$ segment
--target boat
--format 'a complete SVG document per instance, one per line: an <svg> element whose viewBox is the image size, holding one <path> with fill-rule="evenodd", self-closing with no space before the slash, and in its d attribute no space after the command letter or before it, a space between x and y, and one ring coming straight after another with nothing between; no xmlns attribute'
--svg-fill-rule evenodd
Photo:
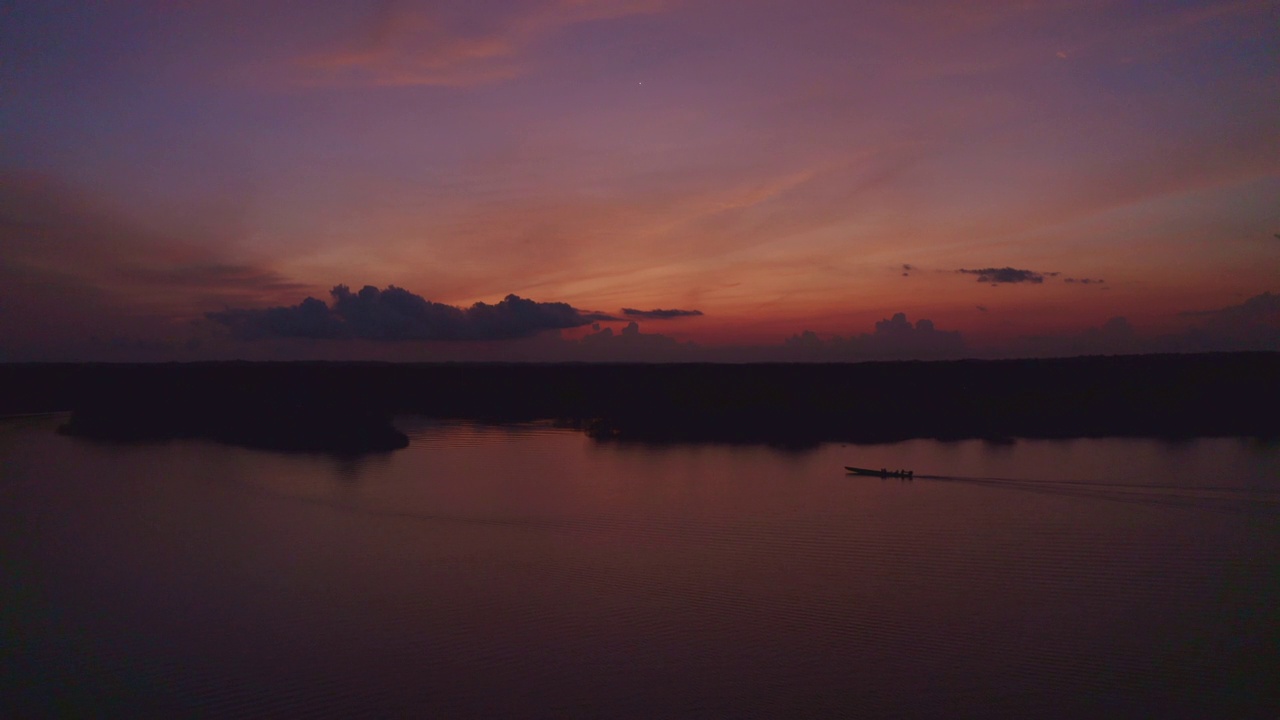
<svg viewBox="0 0 1280 720"><path fill-rule="evenodd" d="M844 468L851 474L863 476L903 478L913 478L914 472L910 470L889 470L883 468L879 470L847 466Z"/></svg>

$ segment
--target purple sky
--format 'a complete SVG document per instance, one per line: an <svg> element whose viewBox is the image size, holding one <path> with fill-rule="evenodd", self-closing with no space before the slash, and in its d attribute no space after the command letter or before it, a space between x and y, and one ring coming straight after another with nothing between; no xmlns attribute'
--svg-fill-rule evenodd
<svg viewBox="0 0 1280 720"><path fill-rule="evenodd" d="M496 359L861 359L1280 347L1280 2L859 2L855 0L460 0L444 2L0 2L0 360L273 358Z"/></svg>

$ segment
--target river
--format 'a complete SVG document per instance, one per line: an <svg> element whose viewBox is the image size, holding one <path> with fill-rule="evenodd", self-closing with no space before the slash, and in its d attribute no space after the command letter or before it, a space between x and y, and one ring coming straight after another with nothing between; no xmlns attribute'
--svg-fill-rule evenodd
<svg viewBox="0 0 1280 720"><path fill-rule="evenodd" d="M355 458L265 452L196 441L127 445L96 443L54 433L63 416L0 420L0 548L4 569L0 716L40 716L721 717L1276 717L1280 658L1280 446L1252 439L908 442L799 448L722 444L642 444L597 440L548 425L489 426L403 417L396 424L412 438L407 450ZM913 480L848 476L844 465L913 469Z"/></svg>

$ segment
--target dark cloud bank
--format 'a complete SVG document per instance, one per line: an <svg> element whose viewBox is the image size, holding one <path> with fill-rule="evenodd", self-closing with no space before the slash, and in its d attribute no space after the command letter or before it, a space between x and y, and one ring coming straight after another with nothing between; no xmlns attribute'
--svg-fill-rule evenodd
<svg viewBox="0 0 1280 720"><path fill-rule="evenodd" d="M542 303L512 295L495 304L479 302L466 309L431 301L393 285L384 290L369 285L354 294L345 284L332 288L333 305L309 296L299 305L258 309L231 309L206 314L209 319L228 327L236 337L243 339L278 338L448 341L506 340L531 337L543 331L578 327L613 318L605 314L580 311L565 303Z"/></svg>

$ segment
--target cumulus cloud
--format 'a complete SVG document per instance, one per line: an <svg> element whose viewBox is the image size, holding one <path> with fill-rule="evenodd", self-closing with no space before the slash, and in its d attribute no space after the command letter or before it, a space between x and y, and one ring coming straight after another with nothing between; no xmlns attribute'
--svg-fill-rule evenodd
<svg viewBox="0 0 1280 720"><path fill-rule="evenodd" d="M1241 324L1263 323L1268 324L1280 324L1280 295L1266 292L1248 299L1240 304L1217 309L1200 311L1187 311L1179 314L1185 317L1209 317L1220 323Z"/></svg>
<svg viewBox="0 0 1280 720"><path fill-rule="evenodd" d="M1250 298L1239 304L1212 310L1184 312L1181 316L1201 319L1198 325L1179 335L1164 338L1166 343L1171 343L1170 349L1191 351L1214 350L1280 350L1280 295L1268 291Z"/></svg>
<svg viewBox="0 0 1280 720"><path fill-rule="evenodd" d="M1109 319L1099 327L1089 327L1075 339L1080 351L1089 351L1119 353L1126 353L1135 352L1141 349L1136 331L1126 317L1118 316Z"/></svg>
<svg viewBox="0 0 1280 720"><path fill-rule="evenodd" d="M664 309L642 310L630 308L623 308L622 312L624 316L643 319L656 320L701 316L703 315L701 310Z"/></svg>
<svg viewBox="0 0 1280 720"><path fill-rule="evenodd" d="M340 339L349 338L378 341L441 341L500 340L530 337L546 330L573 328L612 318L608 315L581 311L565 303L542 303L512 295L495 304L479 302L467 308L432 302L401 288L390 286L383 291L369 285L354 293L344 284L331 289L332 306L310 296L298 305L251 309L236 309L207 313L208 319L228 327L235 336L243 339L280 338Z"/></svg>
<svg viewBox="0 0 1280 720"><path fill-rule="evenodd" d="M1280 351L1280 296L1266 291L1239 304L1211 310L1182 312L1181 317L1196 319L1195 324L1179 332L1156 335L1142 335L1125 317L1114 317L1099 326L1087 328L1081 332L1053 337L1045 336L1022 338L1019 345L1008 354L1015 356L1063 356L1078 355L1189 352Z"/></svg>
<svg viewBox="0 0 1280 720"><path fill-rule="evenodd" d="M1052 336L1042 335L1019 338L1007 353L996 353L1016 357L1063 357L1087 355L1132 354L1156 350L1150 340L1142 338L1128 320L1121 315L1109 319L1101 325L1088 327L1081 331Z"/></svg>
<svg viewBox="0 0 1280 720"><path fill-rule="evenodd" d="M622 360L634 362L658 362L689 361L706 358L703 349L694 343L681 342L668 336L641 332L638 323L632 321L617 334L610 328L604 328L581 338L572 349L576 357L591 360Z"/></svg>
<svg viewBox="0 0 1280 720"><path fill-rule="evenodd" d="M876 322L873 333L847 337L836 336L825 340L812 331L806 331L787 339L783 345L790 359L825 361L836 361L866 359L935 359L961 357L966 353L966 345L960 332L938 330L931 320L923 319L913 324L907 320L905 313L897 313L890 318Z"/></svg>
<svg viewBox="0 0 1280 720"><path fill-rule="evenodd" d="M1024 269L1017 269L1009 267L1001 268L965 269L958 269L956 273L976 275L978 282L996 284L1010 284L1023 283L1040 284L1044 282L1045 277L1053 277L1060 274L1056 272L1041 272Z"/></svg>

